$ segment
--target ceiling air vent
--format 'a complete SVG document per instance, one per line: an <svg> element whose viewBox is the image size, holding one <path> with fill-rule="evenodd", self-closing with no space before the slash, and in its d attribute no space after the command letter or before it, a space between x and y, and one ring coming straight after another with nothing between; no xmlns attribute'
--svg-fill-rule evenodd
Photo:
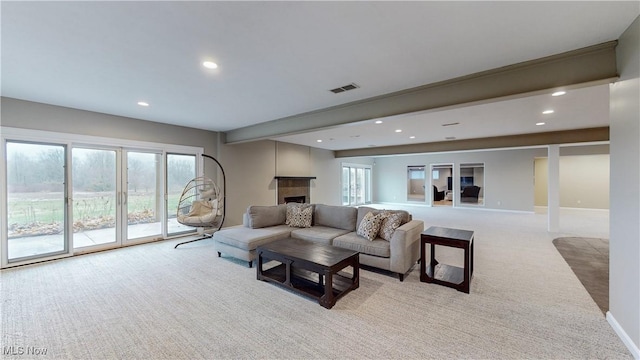
<svg viewBox="0 0 640 360"><path fill-rule="evenodd" d="M335 94L355 89L360 87L357 84L353 83L347 85L333 89L329 90Z"/></svg>

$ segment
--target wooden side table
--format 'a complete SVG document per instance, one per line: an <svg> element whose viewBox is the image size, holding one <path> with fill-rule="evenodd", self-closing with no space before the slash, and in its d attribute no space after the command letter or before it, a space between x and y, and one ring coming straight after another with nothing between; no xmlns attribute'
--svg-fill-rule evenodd
<svg viewBox="0 0 640 360"><path fill-rule="evenodd" d="M474 231L463 230L439 227L430 227L421 234L420 259L420 282L433 283L453 288L468 294L470 291L470 284L473 271L474 243ZM464 264L463 268L439 263L435 258L435 245L439 245L464 249ZM427 243L430 244L430 260L428 264L426 260L425 253ZM438 267L436 274L436 266Z"/></svg>

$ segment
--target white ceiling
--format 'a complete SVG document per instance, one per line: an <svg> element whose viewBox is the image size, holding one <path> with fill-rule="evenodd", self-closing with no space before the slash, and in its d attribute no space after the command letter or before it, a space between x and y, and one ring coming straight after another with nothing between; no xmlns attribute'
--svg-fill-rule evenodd
<svg viewBox="0 0 640 360"><path fill-rule="evenodd" d="M281 141L335 150L342 150L375 146L385 146L446 141L453 137L457 140L575 129L609 126L609 84L568 90L564 96L552 96L551 92L527 97L456 108L415 113L381 119L383 124L375 124L376 119L312 132L274 138ZM542 114L546 110L553 110L553 114ZM543 121L545 125L535 125Z"/></svg>
<svg viewBox="0 0 640 360"><path fill-rule="evenodd" d="M359 100L617 39L640 12L639 2L203 2L1 2L2 28L2 96L215 131L224 131ZM607 85L571 91L563 97L551 98L548 94L475 106L386 119L383 125L358 124L278 139L332 150L441 140L450 135L459 139L608 125ZM534 126L546 106L553 106L557 113L545 118L546 126ZM336 95L328 90L354 82L361 88ZM210 71L200 65L205 59L217 62L220 68ZM443 128L440 124L460 121L460 125ZM150 103L146 108L137 105L138 100ZM402 127L402 134L388 133Z"/></svg>

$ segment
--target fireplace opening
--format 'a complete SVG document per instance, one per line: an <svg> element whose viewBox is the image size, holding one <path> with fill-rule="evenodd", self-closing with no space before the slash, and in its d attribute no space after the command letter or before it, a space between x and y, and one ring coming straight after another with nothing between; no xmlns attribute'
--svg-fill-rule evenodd
<svg viewBox="0 0 640 360"><path fill-rule="evenodd" d="M287 203L305 203L306 199L306 196L290 196L288 197L284 197L284 202Z"/></svg>

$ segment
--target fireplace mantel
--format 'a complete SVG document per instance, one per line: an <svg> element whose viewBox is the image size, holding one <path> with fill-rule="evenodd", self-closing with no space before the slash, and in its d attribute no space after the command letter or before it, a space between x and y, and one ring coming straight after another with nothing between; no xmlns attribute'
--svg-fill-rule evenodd
<svg viewBox="0 0 640 360"><path fill-rule="evenodd" d="M300 176L274 176L274 179L279 180L281 179L285 180L309 180L316 179L316 177Z"/></svg>

